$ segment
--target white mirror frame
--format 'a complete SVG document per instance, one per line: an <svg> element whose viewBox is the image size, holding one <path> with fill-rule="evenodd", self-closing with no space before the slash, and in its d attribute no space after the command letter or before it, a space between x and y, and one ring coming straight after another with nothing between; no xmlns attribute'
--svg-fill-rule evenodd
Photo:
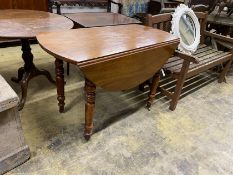
<svg viewBox="0 0 233 175"><path fill-rule="evenodd" d="M176 36L180 38L180 43L178 47L178 51L179 50L187 54L191 54L196 51L198 46L200 42L200 25L198 19L192 9L188 8L189 7L183 4L180 4L175 10L175 11L172 15L172 28L171 33ZM182 15L185 15L183 14L188 14L192 19L194 23L196 32L195 33L196 37L195 35L194 42L190 45L188 45L183 42L180 36L179 27L179 22Z"/></svg>

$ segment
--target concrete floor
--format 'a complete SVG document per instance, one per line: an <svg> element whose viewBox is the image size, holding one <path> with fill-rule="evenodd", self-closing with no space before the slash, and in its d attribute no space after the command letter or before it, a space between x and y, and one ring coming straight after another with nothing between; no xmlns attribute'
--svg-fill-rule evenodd
<svg viewBox="0 0 233 175"><path fill-rule="evenodd" d="M117 175L195 175L228 175L233 174L233 78L233 68L227 78L228 83L217 84L216 74L204 74L187 81L185 90L176 110L172 112L168 110L168 100L159 95L150 112L144 108L148 92L142 93L135 89L122 92L107 92L101 89L97 89L97 101L94 119L94 133L90 141L86 142L82 137L84 121L83 77L75 66L71 66L71 75L66 78L66 110L65 114L59 114L57 106L55 86L51 84L43 77L37 77L30 82L26 106L21 113L21 119L26 141L31 150L31 159L24 164L7 173L7 175ZM0 49L0 72L19 95L20 90L18 85L11 82L9 78L16 74L17 68L22 65L20 47ZM32 50L35 57L35 62L38 67L48 69L52 74L54 71L54 59L41 50L38 45L33 45Z"/></svg>

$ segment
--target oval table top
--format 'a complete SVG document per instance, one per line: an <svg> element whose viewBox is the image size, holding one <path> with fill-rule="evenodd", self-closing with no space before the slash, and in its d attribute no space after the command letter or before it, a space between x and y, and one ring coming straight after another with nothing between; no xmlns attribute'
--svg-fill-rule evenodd
<svg viewBox="0 0 233 175"><path fill-rule="evenodd" d="M134 24L130 25L125 25L101 27L85 28L69 30L68 31L44 33L37 35L37 40L43 49L54 56L57 59L64 60L73 64L76 64L82 72L85 77L86 78L97 86L112 91L125 90L136 86L150 78L160 69L174 52L179 42L179 39L173 35L164 31L145 26Z"/></svg>
<svg viewBox="0 0 233 175"><path fill-rule="evenodd" d="M44 50L56 57L64 60L73 64L76 64L80 66L87 63L99 61L101 59L109 59L105 57L110 56L112 60L119 55L132 51L149 47L158 47L161 45L168 45L172 43L178 43L179 39L171 34L161 30L153 29L153 28L135 24L129 25L123 25L115 26L99 27L87 28L75 29L67 31L44 33L40 33L37 37L38 42Z"/></svg>
<svg viewBox="0 0 233 175"><path fill-rule="evenodd" d="M6 9L8 10L0 10L0 37L3 38L18 38L16 39L25 38L34 38L38 33L43 32L47 32L63 30L71 29L73 26L73 22L67 18L63 16L47 12L42 11L26 10Z"/></svg>

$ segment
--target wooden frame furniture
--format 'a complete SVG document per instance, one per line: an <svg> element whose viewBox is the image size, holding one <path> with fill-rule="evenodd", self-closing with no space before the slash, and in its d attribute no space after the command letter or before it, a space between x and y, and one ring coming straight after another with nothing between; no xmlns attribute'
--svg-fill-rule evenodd
<svg viewBox="0 0 233 175"><path fill-rule="evenodd" d="M48 0L0 0L0 9L24 9L33 10L48 11ZM0 38L0 47L6 47L20 45L20 40L16 39L4 39Z"/></svg>
<svg viewBox="0 0 233 175"><path fill-rule="evenodd" d="M100 6L107 7L107 12L111 12L111 4L118 5L118 13L121 13L123 5L112 0L84 0L86 1L80 0L49 0L49 11L52 12L52 7L53 5L56 6L57 12L57 14L61 14L61 6L65 5L65 4L69 6L73 6L77 5L82 6Z"/></svg>
<svg viewBox="0 0 233 175"><path fill-rule="evenodd" d="M62 16L54 14L48 12L28 10L20 10L12 9L10 10L0 10L0 38L13 39L20 39L22 46L22 53L23 51L22 57L24 62L24 66L18 69L18 77L11 78L13 79L11 80L21 85L22 95L18 108L19 110L23 109L26 100L27 94L27 89L29 81L33 78L39 75L45 75L50 82L55 83L51 76L49 72L45 70L40 70L34 65L33 60L33 55L31 51L29 40L35 38L36 34L41 32L52 31L67 30L73 28L73 23L68 19Z"/></svg>
<svg viewBox="0 0 233 175"><path fill-rule="evenodd" d="M214 10L215 6L215 2L218 0L188 0L189 2L188 1L188 6L194 10L195 11L200 12L204 12L208 11L210 13Z"/></svg>
<svg viewBox="0 0 233 175"><path fill-rule="evenodd" d="M63 60L72 64L76 64L83 73L85 78L85 93L86 97L85 112L85 122L84 137L88 140L92 134L96 87L97 86L110 91L117 91L126 90L135 87L154 75L154 82L157 82L158 75L157 72L174 52L175 49L178 45L179 39L168 33L163 31L140 25L133 24L126 27L121 25L117 26L98 27L72 30L61 32L55 32L39 34L37 39L42 48L56 58L56 78L58 91L59 108L60 112L64 112L64 75ZM152 89L149 95L149 99L154 97L154 89Z"/></svg>
<svg viewBox="0 0 233 175"><path fill-rule="evenodd" d="M216 6L218 6L218 10L217 15L221 15L220 14L226 6L228 9L227 13L226 13L228 17L231 16L232 12L233 14L233 1L231 0L214 0L213 2L213 6L212 11L214 10Z"/></svg>
<svg viewBox="0 0 233 175"><path fill-rule="evenodd" d="M198 49L195 53L191 55L187 55L180 52L176 51L173 57L169 59L163 68L167 72L175 79L177 80L176 85L174 92L171 92L161 87L158 88L162 93L168 97L171 101L169 109L171 110L175 110L180 96L185 79L191 77L216 66L220 64L224 64L224 67L221 72L219 78L218 83L225 81L225 76L232 62L233 56L233 49L230 54L230 52L226 52L218 51L214 40L219 40L233 43L233 39L211 33L205 30L207 14L205 13L198 12L194 14L196 14L200 22L201 28L201 42ZM171 26L170 22L172 18L172 14L161 14L153 16L149 15L148 20L149 21L148 25L158 28L163 30L170 31L170 26ZM213 38L212 39L213 46L208 46L204 44L205 38L207 37ZM149 107L151 106L153 100L146 105ZM156 88L153 84L151 88Z"/></svg>
<svg viewBox="0 0 233 175"><path fill-rule="evenodd" d="M210 24L208 28L208 30L213 29L217 30L216 31L216 33L220 34L225 35L225 36L230 35L231 38L233 38L233 15L229 16L227 14L223 14L217 15L217 11L212 12L214 13L209 14L207 20L208 24Z"/></svg>

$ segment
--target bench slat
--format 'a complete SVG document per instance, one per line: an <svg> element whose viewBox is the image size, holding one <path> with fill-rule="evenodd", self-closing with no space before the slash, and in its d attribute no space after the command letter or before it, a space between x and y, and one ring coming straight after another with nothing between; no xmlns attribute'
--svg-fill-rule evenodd
<svg viewBox="0 0 233 175"><path fill-rule="evenodd" d="M232 55L228 52L217 51L213 49L213 52L202 57L199 57L199 61L200 61L198 64L192 63L190 65L188 73L189 75L189 72L194 71L191 69L195 69L195 70L199 68L204 67L208 64L211 64L212 62L217 60L218 59L220 60L225 58L226 57ZM175 73L179 73L180 69L181 71L182 64L182 59L180 59L181 61L180 60L179 64L171 64L167 63L165 66L166 69L170 71ZM178 63L178 61L176 62Z"/></svg>

